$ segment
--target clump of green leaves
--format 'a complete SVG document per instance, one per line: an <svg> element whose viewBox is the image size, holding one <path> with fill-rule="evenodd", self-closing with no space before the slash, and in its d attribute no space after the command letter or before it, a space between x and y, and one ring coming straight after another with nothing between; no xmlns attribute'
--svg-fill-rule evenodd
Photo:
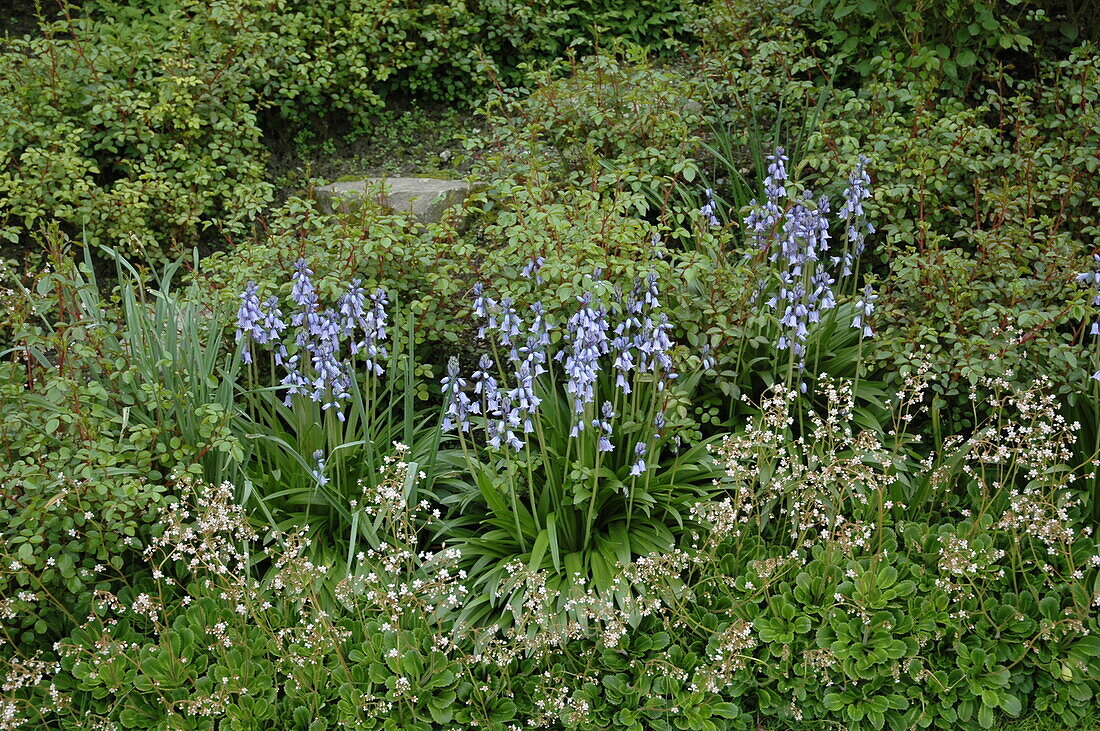
<svg viewBox="0 0 1100 731"><path fill-rule="evenodd" d="M151 516L170 494L168 475L180 470L220 480L228 476L230 463L241 456L241 444L230 431L234 369L225 365L221 327L211 327L200 304L181 305L172 289L172 268L159 281L159 291L150 291L148 280L119 260L120 297L114 301L99 290L89 256L81 265L72 260L65 240L55 233L48 238L48 266L36 276L23 278L10 268L5 271L9 316L3 326L8 343L0 370L0 441L4 456L0 478L8 486L0 510L5 528L1 550L8 568L2 586L5 597L22 590L57 600L41 614L31 615L28 625L9 625L25 647L36 647L42 638L56 637L85 609L91 588L107 588L133 575L135 558L153 530Z"/></svg>
<svg viewBox="0 0 1100 731"><path fill-rule="evenodd" d="M25 249L31 249L30 233L44 223L60 222L71 235L84 234L90 242L111 245L126 253L160 259L175 240L193 243L198 234L213 224L240 231L270 197L271 188L263 180L261 133L256 116L258 101L244 57L260 53L265 35L238 23L225 2L216 2L192 21L182 22L184 6L163 14L122 13L113 23L76 19L47 26L45 37L10 40L0 62L0 114L9 121L0 138L0 235Z"/></svg>

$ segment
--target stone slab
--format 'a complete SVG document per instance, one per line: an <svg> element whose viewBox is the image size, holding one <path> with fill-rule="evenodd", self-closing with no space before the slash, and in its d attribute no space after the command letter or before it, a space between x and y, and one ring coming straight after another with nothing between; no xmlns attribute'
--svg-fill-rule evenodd
<svg viewBox="0 0 1100 731"><path fill-rule="evenodd" d="M313 196L323 211L330 213L348 213L354 211L365 200L372 200L378 204L394 210L411 212L420 223L426 224L440 222L447 210L461 204L472 190L471 185L465 181L414 177L397 177L393 178L370 178L334 183L316 188Z"/></svg>

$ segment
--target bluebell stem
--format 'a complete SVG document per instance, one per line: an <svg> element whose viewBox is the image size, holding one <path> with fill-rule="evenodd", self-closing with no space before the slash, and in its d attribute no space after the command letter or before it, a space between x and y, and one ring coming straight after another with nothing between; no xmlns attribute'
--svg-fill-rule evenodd
<svg viewBox="0 0 1100 731"><path fill-rule="evenodd" d="M457 358L451 357L448 363L447 373L441 381L442 392L446 405L445 414L441 427L444 431L448 431L457 425L462 432L469 433L471 427L470 420L470 414L479 412L478 403L472 402L464 390L466 381L460 377Z"/></svg>
<svg viewBox="0 0 1100 731"><path fill-rule="evenodd" d="M700 209L700 213L707 222L710 227L716 227L720 226L720 222L715 214L717 209L713 196L714 192L713 189L708 188L704 191L707 198L707 203Z"/></svg>
<svg viewBox="0 0 1100 731"><path fill-rule="evenodd" d="M536 256L524 266L520 273L525 278L534 278L537 284L543 284L543 278L538 274L545 262L545 257Z"/></svg>
<svg viewBox="0 0 1100 731"><path fill-rule="evenodd" d="M716 361L712 353L712 349L709 343L703 345L700 351L701 365L703 371L708 371L714 368L716 364Z"/></svg>
<svg viewBox="0 0 1100 731"><path fill-rule="evenodd" d="M534 384L535 374L529 361L523 361L519 363L516 375L517 387L509 392L509 398L515 402L518 413L523 419L523 432L528 434L534 431L532 418L541 402L541 398L536 394Z"/></svg>
<svg viewBox="0 0 1100 731"><path fill-rule="evenodd" d="M237 316L238 326L235 337L238 342L247 337L242 353L242 359L245 364L252 363L252 356L249 341L264 342L267 333L260 327L264 316L260 306L257 285L253 282L249 282L240 297L241 301Z"/></svg>
<svg viewBox="0 0 1100 731"><path fill-rule="evenodd" d="M341 318L342 333L345 337L351 335L356 327L362 327L365 320L366 313L364 308L366 300L365 291L362 287L360 279L354 279L348 288L345 294L340 297L337 304L337 310Z"/></svg>
<svg viewBox="0 0 1100 731"><path fill-rule="evenodd" d="M599 357L609 351L607 333L608 327L605 310L591 307L591 293L586 293L578 299L582 306L569 320L567 328L569 349L558 352L556 357L564 360L564 368L567 378L566 391L572 395L576 415L583 413L585 405L594 400L594 387L599 369ZM584 429L584 420L578 420L574 426L573 434Z"/></svg>
<svg viewBox="0 0 1100 731"><path fill-rule="evenodd" d="M514 307L512 299L506 297L500 301L501 317L498 327L500 334L500 345L511 347L510 358L514 361L520 359L513 341L522 334L521 321Z"/></svg>
<svg viewBox="0 0 1100 731"><path fill-rule="evenodd" d="M474 284L473 291L475 297L473 310L476 317L489 320L489 327L495 327L495 322L492 318L492 313L496 306L496 302L491 298L484 295L484 286L481 282ZM486 332L486 325L482 324L479 328L478 333L478 338L485 338Z"/></svg>
<svg viewBox="0 0 1100 731"><path fill-rule="evenodd" d="M610 452L614 450L614 446L610 439L613 432L612 422L615 417L612 404L608 401L604 401L601 411L602 418L597 418L592 421L592 426L599 431L598 452Z"/></svg>
<svg viewBox="0 0 1100 731"><path fill-rule="evenodd" d="M353 342L350 349L353 354L363 350L366 354L365 364L368 371L377 376L384 375L384 369L379 360L388 357L388 350L380 343L387 339L387 315L385 307L389 303L385 290L378 288L370 297L371 307L360 324L363 331L363 340L357 343Z"/></svg>
<svg viewBox="0 0 1100 731"><path fill-rule="evenodd" d="M266 300L264 318L260 326L260 330L265 338L261 341L257 341L265 343L276 342L281 338L282 334L286 327L286 323L282 319L282 312L279 306L278 298L273 295ZM285 353L285 348L281 344L280 347Z"/></svg>
<svg viewBox="0 0 1100 731"><path fill-rule="evenodd" d="M848 186L844 192L844 203L839 212L840 217L845 218L847 227L847 236L852 248L852 253L857 257L862 254L865 246L865 238L867 234L873 234L875 229L866 219L862 201L871 197L870 184L871 180L866 168L870 161L865 155L860 155L849 177Z"/></svg>
<svg viewBox="0 0 1100 731"><path fill-rule="evenodd" d="M324 475L326 463L323 450L319 449L312 454L315 463L315 467L310 472L310 474L319 486L323 486L329 483L330 479Z"/></svg>
<svg viewBox="0 0 1100 731"><path fill-rule="evenodd" d="M304 346L309 333L316 325L316 311L319 305L318 296L310 278L313 273L305 259L298 259L294 266L293 282L291 294L291 298L299 309L291 318L291 325L300 328L297 340L299 346Z"/></svg>
<svg viewBox="0 0 1100 731"><path fill-rule="evenodd" d="M631 466L629 474L633 476L641 475L647 468L644 458L647 452L647 448L645 442L636 442L634 448L634 452L637 460Z"/></svg>
<svg viewBox="0 0 1100 731"><path fill-rule="evenodd" d="M856 303L856 313L851 326L861 330L860 338L871 337L875 334L870 326L869 321L874 311L874 302L878 299L878 295L874 293L872 287L868 284L865 288L862 296Z"/></svg>
<svg viewBox="0 0 1100 731"><path fill-rule="evenodd" d="M288 407L292 406L292 396L297 395L310 395L309 382L302 374L299 366L300 360L298 353L286 358L286 352L284 347L281 352L284 367L288 370L279 384L287 390L284 400L284 405Z"/></svg>

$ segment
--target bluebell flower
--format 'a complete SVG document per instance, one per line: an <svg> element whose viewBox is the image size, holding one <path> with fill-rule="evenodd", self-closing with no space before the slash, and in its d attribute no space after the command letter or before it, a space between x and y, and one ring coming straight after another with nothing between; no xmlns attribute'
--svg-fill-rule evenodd
<svg viewBox="0 0 1100 731"><path fill-rule="evenodd" d="M326 462L324 458L324 451L320 449L313 452L312 456L315 462L315 467L310 472L310 474L316 482L318 486L323 486L329 483L330 479L323 474L326 466Z"/></svg>
<svg viewBox="0 0 1100 731"><path fill-rule="evenodd" d="M484 295L484 285L479 282L474 285L473 290L475 297L473 309L476 317L488 320L488 328L495 328L495 321L492 314L496 307L496 302L491 298ZM486 325L480 325L478 332L478 338L485 338L486 334Z"/></svg>
<svg viewBox="0 0 1100 731"><path fill-rule="evenodd" d="M703 345L700 351L701 366L704 371L708 371L714 368L716 364L716 361L712 353L712 349L709 343Z"/></svg>
<svg viewBox="0 0 1100 731"><path fill-rule="evenodd" d="M866 168L870 161L865 155L860 155L854 168L849 176L848 185L843 194L844 202L838 214L846 221L848 239L851 244L854 255L858 257L864 251L866 235L874 233L874 227L865 220L863 201L871 197L870 178Z"/></svg>
<svg viewBox="0 0 1100 731"><path fill-rule="evenodd" d="M615 417L612 404L608 401L604 401L601 410L601 418L594 419L591 423L594 429L598 430L599 436L598 444L597 448L599 452L610 452L614 450L614 446L610 439L613 432L612 422Z"/></svg>
<svg viewBox="0 0 1100 731"><path fill-rule="evenodd" d="M513 340L518 338L522 333L521 327L522 323L514 307L512 299L506 297L500 301L501 317L498 326L500 334L500 344L504 346L513 346L512 355L512 360L518 360L518 353L513 345Z"/></svg>
<svg viewBox="0 0 1100 731"><path fill-rule="evenodd" d="M465 392L466 381L460 377L457 358L451 357L448 362L447 373L441 381L442 392L446 405L444 418L441 427L444 431L448 431L456 425L465 433L469 433L471 427L470 420L470 413L476 413L476 404L472 404L469 396Z"/></svg>
<svg viewBox="0 0 1100 731"><path fill-rule="evenodd" d="M262 321L260 325L259 331L263 336L263 340L256 340L263 343L276 342L281 338L282 334L286 327L286 323L282 319L282 314L277 297L273 295L268 298L265 304L266 310Z"/></svg>
<svg viewBox="0 0 1100 731"><path fill-rule="evenodd" d="M308 266L308 262L304 259L300 259L295 262L292 282L291 299L299 308L291 318L291 323L294 327L312 329L315 325L315 312L319 306L318 296L311 280L313 272ZM304 340L307 336L305 331L300 331L298 345L304 345Z"/></svg>
<svg viewBox="0 0 1100 731"><path fill-rule="evenodd" d="M860 338L871 337L875 334L870 326L869 321L874 311L874 303L877 299L878 295L874 293L872 287L868 284L865 288L862 296L856 303L856 314L853 319L852 326L854 328L861 329Z"/></svg>
<svg viewBox="0 0 1100 731"><path fill-rule="evenodd" d="M656 272L650 272L646 278L646 286L642 294L641 301L641 305L652 310L660 308L658 278Z"/></svg>
<svg viewBox="0 0 1100 731"><path fill-rule="evenodd" d="M701 207L700 212L710 227L716 227L720 226L720 220L715 216L717 207L713 197L714 192L713 189L708 188L704 191L707 198L707 203Z"/></svg>
<svg viewBox="0 0 1100 731"><path fill-rule="evenodd" d="M257 285L253 282L249 282L240 296L241 302L237 316L238 326L236 332L236 341L246 340L242 353L242 361L247 364L253 362L250 346L250 341L262 342L266 341L266 332L262 327L264 315L261 309L260 304Z"/></svg>
<svg viewBox="0 0 1100 731"><path fill-rule="evenodd" d="M591 293L586 293L578 299L581 306L567 323L567 350L560 351L557 357L564 360L564 370L567 378L566 391L573 396L575 414L582 414L586 405L595 399L594 387L599 369L599 357L610 350L607 334L608 327L605 310L591 307ZM583 430L584 422L579 420L574 427L574 432Z"/></svg>
<svg viewBox="0 0 1100 731"><path fill-rule="evenodd" d="M483 412L487 417L490 413L499 411L500 393L498 382L493 373L494 365L493 360L487 354L483 354L479 361L479 369L471 375L474 382L474 393L479 396L485 405Z"/></svg>
<svg viewBox="0 0 1100 731"><path fill-rule="evenodd" d="M647 452L647 448L645 442L637 442L634 447L634 452L637 460L631 466L629 474L633 476L641 475L647 468L644 458Z"/></svg>
<svg viewBox="0 0 1100 731"><path fill-rule="evenodd" d="M353 354L362 351L366 353L365 366L368 371L379 377L385 373L380 361L388 357L388 349L382 344L387 338L387 330L388 316L385 308L388 303L388 298L384 289L378 287L370 297L371 308L365 315L361 325L363 333L363 339L357 343L353 343L351 350Z"/></svg>
<svg viewBox="0 0 1100 731"><path fill-rule="evenodd" d="M1076 280L1081 283L1086 285L1090 284L1095 288L1100 289L1100 254L1094 254L1093 259L1097 265L1097 269L1093 271L1082 272L1076 275Z"/></svg>
<svg viewBox="0 0 1100 731"><path fill-rule="evenodd" d="M612 347L617 354L613 364L616 374L616 386L625 394L630 394L633 390L627 375L635 366L633 356L632 339L621 334L612 340Z"/></svg>
<svg viewBox="0 0 1100 731"><path fill-rule="evenodd" d="M313 389L310 395L311 400L322 403L322 409L327 410L337 405L338 400L350 398L350 390L351 381L348 367L340 358L339 351L342 331L336 310L328 309L317 314L312 332L306 342L306 347L311 356L311 364L316 375L313 382ZM345 415L341 412L337 414L342 422Z"/></svg>
<svg viewBox="0 0 1100 731"><path fill-rule="evenodd" d="M517 385L509 394L511 400L515 402L518 413L523 419L523 432L528 434L534 431L532 419L541 403L541 399L535 392L535 374L532 369L532 364L528 361L524 361L519 364L516 374Z"/></svg>
<svg viewBox="0 0 1100 731"><path fill-rule="evenodd" d="M337 304L337 310L341 318L341 325L344 336L350 336L356 327L363 327L366 317L365 304L366 300L365 291L362 287L360 279L354 279L348 288L345 294L340 297Z"/></svg>
<svg viewBox="0 0 1100 731"><path fill-rule="evenodd" d="M534 278L537 284L543 284L543 278L538 274L545 262L545 257L540 256L536 256L523 267L520 273L524 278Z"/></svg>
<svg viewBox="0 0 1100 731"><path fill-rule="evenodd" d="M776 147L771 155L766 156L767 166L767 175L764 182L767 200L776 203L786 195L786 189L784 184L788 177L786 169L786 164L789 160L783 147Z"/></svg>

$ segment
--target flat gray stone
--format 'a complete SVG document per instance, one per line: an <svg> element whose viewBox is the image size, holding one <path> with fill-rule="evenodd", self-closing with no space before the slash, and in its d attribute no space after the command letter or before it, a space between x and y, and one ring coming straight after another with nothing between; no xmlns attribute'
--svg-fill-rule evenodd
<svg viewBox="0 0 1100 731"><path fill-rule="evenodd" d="M334 183L314 189L314 198L325 213L351 213L367 200L396 211L409 211L422 224L437 223L441 221L445 211L462 203L472 190L471 185L463 181L428 178L397 177L393 178L370 178Z"/></svg>

